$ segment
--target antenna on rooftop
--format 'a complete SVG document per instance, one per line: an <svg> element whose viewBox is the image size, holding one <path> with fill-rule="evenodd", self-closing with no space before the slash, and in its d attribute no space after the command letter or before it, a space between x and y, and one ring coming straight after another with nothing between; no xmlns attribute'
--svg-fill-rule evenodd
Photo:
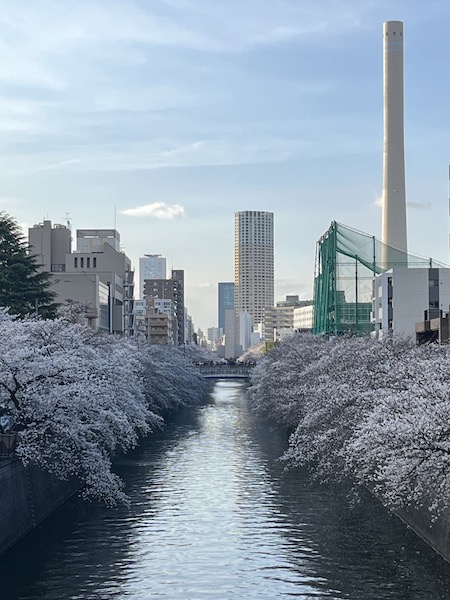
<svg viewBox="0 0 450 600"><path fill-rule="evenodd" d="M70 231L71 229L70 213L68 212L65 213L66 226Z"/></svg>

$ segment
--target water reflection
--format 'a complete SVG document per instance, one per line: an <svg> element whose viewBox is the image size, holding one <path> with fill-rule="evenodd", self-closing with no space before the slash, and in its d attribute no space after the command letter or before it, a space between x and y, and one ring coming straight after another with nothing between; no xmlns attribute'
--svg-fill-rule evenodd
<svg viewBox="0 0 450 600"><path fill-rule="evenodd" d="M190 600L206 598L235 599L317 598L445 600L450 588L450 568L398 520L390 516L369 496L356 509L350 510L344 497L334 490L309 483L305 472L286 472L278 459L287 441L265 425L257 422L247 409L241 382L218 382L207 405L179 414L162 432L154 435L118 464L117 471L126 481L133 505L128 509L109 510L73 499L0 561L1 598L23 600L134 599L161 598Z"/></svg>

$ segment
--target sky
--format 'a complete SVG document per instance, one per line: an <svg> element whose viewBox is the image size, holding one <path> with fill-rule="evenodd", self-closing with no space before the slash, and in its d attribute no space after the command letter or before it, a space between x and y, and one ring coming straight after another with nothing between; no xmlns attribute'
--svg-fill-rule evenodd
<svg viewBox="0 0 450 600"><path fill-rule="evenodd" d="M383 122L383 21L404 21L406 187L408 204L408 251L449 264L449 241L450 83L448 68L450 53L450 4L438 0L189 0L0 0L0 207L26 228L47 219L76 228L118 228L123 251L132 259L138 281L138 258L146 253L166 256L169 268L185 269L186 303L196 329L217 326L217 282L234 280L234 212L242 210L273 210L275 226L275 300L297 293L304 300L312 297L316 243L334 220L374 236L381 237L381 210Z"/></svg>

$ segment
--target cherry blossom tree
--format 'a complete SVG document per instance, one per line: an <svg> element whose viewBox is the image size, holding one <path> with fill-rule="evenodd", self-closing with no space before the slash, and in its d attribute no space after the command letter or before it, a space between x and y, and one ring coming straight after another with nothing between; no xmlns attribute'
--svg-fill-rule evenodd
<svg viewBox="0 0 450 600"><path fill-rule="evenodd" d="M251 381L252 385L249 390L250 400L255 410L263 417L274 421L280 426L289 430L295 428L304 409L305 397L310 394L309 386L305 385L305 378L310 370L315 368L323 353L322 347L324 343L324 339L306 334L298 334L288 338L281 344L272 348L266 356L258 362L252 372Z"/></svg>
<svg viewBox="0 0 450 600"><path fill-rule="evenodd" d="M149 408L162 415L179 407L198 404L204 398L208 388L208 384L182 349L164 345L150 345L144 341L134 346L143 370L143 378L144 392Z"/></svg>
<svg viewBox="0 0 450 600"><path fill-rule="evenodd" d="M262 343L255 346L252 346L245 351L237 360L238 363L255 362L261 359L265 354L265 345L266 344Z"/></svg>
<svg viewBox="0 0 450 600"><path fill-rule="evenodd" d="M218 354L217 352L210 349L196 344L191 343L187 344L183 347L183 353L189 360L195 364L204 363L220 363L225 362Z"/></svg>
<svg viewBox="0 0 450 600"><path fill-rule="evenodd" d="M450 348L431 345L415 349L405 357L402 385L379 396L371 411L362 418L344 449L349 469L355 478L366 485L390 507L419 506L426 505L434 519L450 500L450 403L448 382L450 377Z"/></svg>
<svg viewBox="0 0 450 600"><path fill-rule="evenodd" d="M368 337L348 337L327 340L315 336L293 336L267 355L254 369L249 394L252 404L260 414L292 432L284 459L292 465L306 465L319 480L342 480L347 477L356 485L368 486L389 507L426 505L434 515L448 503L450 498L450 403L448 383L450 376L450 349L446 346L415 347L409 341L395 338L378 341Z"/></svg>
<svg viewBox="0 0 450 600"><path fill-rule="evenodd" d="M65 318L52 321L13 318L3 310L0 314L0 401L14 419L18 435L17 453L25 465L33 463L63 479L74 476L80 480L83 496L96 498L112 505L126 500L121 481L111 470L111 461L118 452L125 452L137 444L140 437L164 423L162 414L184 403L199 401L207 388L191 365L191 372L179 357L169 359L168 355L153 351L153 361L148 361L149 347L144 350L131 341L104 334L99 334L82 325L68 323Z"/></svg>

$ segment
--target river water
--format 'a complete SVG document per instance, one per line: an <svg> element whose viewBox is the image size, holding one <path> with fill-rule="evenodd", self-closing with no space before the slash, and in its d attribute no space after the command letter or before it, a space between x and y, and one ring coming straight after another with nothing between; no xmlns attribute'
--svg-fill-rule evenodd
<svg viewBox="0 0 450 600"><path fill-rule="evenodd" d="M286 443L283 437L255 419L245 404L245 385L236 381L218 381L206 405L180 413L164 429L145 440L137 450L122 459L116 470L125 479L132 507L112 510L74 498L0 559L0 600L91 600L164 598L169 600L315 598L366 600L448 600L450 596L450 567L403 524L380 507L370 496L351 509L343 492L309 482L303 471L286 471L278 459Z"/></svg>

